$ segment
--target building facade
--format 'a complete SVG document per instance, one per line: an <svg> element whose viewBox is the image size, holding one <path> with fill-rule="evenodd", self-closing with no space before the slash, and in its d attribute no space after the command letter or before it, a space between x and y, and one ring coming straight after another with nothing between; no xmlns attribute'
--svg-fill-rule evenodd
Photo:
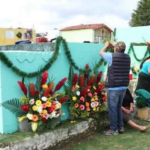
<svg viewBox="0 0 150 150"><path fill-rule="evenodd" d="M0 45L14 45L15 43L16 42L22 40L30 40L31 42L35 42L35 37L36 33L35 30L22 28L0 28Z"/></svg>
<svg viewBox="0 0 150 150"><path fill-rule="evenodd" d="M67 42L82 42L80 43L87 42L96 43L100 43L104 40L109 39L111 39L111 36L113 31L107 26L103 24L91 24L87 25L82 25L67 27L60 30L60 35L65 39L66 39Z"/></svg>

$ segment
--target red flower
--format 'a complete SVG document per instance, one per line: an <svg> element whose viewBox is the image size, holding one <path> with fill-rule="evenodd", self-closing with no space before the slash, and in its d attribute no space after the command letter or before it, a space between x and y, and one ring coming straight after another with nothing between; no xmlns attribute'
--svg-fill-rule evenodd
<svg viewBox="0 0 150 150"><path fill-rule="evenodd" d="M49 72L45 71L42 76L41 79L41 86L43 85L47 82L48 74L48 73Z"/></svg>
<svg viewBox="0 0 150 150"><path fill-rule="evenodd" d="M48 113L52 113L55 109L55 106L53 104L50 108L49 106Z"/></svg>
<svg viewBox="0 0 150 150"><path fill-rule="evenodd" d="M67 79L68 78L63 78L56 86L55 91L54 92L59 90L65 83Z"/></svg>
<svg viewBox="0 0 150 150"><path fill-rule="evenodd" d="M72 86L75 86L78 80L78 76L77 73L75 73L73 79Z"/></svg>
<svg viewBox="0 0 150 150"><path fill-rule="evenodd" d="M46 118L42 118L42 122L46 123L45 122L48 120Z"/></svg>
<svg viewBox="0 0 150 150"><path fill-rule="evenodd" d="M102 71L100 71L97 77L96 83L98 84L100 82L102 74Z"/></svg>
<svg viewBox="0 0 150 150"><path fill-rule="evenodd" d="M85 69L89 69L89 64L86 64L85 67Z"/></svg>
<svg viewBox="0 0 150 150"><path fill-rule="evenodd" d="M21 89L25 95L26 97L27 95L27 89L25 85L20 81L18 81L18 83Z"/></svg>
<svg viewBox="0 0 150 150"><path fill-rule="evenodd" d="M68 97L62 97L59 101L60 103L64 103L67 99L68 101Z"/></svg>
<svg viewBox="0 0 150 150"><path fill-rule="evenodd" d="M29 110L29 106L27 105L21 105L20 108L22 111L28 112Z"/></svg>

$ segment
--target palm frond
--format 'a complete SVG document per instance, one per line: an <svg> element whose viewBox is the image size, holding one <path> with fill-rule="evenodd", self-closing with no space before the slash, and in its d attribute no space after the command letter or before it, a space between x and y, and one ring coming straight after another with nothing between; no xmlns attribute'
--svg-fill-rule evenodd
<svg viewBox="0 0 150 150"><path fill-rule="evenodd" d="M2 106L10 111L18 117L25 115L26 113L21 110L20 107L22 105L20 101L18 100L20 99L15 98L14 99L6 101L7 102L2 103Z"/></svg>

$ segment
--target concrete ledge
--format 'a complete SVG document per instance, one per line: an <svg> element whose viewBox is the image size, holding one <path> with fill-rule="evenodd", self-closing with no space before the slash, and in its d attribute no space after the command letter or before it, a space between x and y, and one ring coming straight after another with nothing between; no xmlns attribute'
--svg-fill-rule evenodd
<svg viewBox="0 0 150 150"><path fill-rule="evenodd" d="M93 134L95 133L93 132L97 129L96 126L96 122L92 119L87 120L89 121L83 121L73 125L70 127L62 129L59 129L45 133L44 133L40 135L36 134L32 137L25 138L25 139L13 142L3 148L0 148L0 150L46 150L50 149L57 150L61 148L59 147L63 147L63 144L69 143L71 139L83 138L82 134L85 137L87 137Z"/></svg>

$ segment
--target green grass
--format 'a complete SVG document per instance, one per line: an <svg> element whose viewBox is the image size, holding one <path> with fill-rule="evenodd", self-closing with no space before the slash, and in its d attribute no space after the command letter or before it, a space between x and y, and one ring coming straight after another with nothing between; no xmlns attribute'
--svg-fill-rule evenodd
<svg viewBox="0 0 150 150"><path fill-rule="evenodd" d="M144 132L143 133L137 130L132 128L127 125L125 125L125 132L122 134L115 136L105 136L102 131L98 133L98 132L90 139L86 140L76 144L75 143L73 147L72 145L72 148L64 149L67 150L150 150L150 140L149 142L150 136L150 128L148 131ZM135 120L138 124L145 125L149 125L150 123L142 121L136 120Z"/></svg>

